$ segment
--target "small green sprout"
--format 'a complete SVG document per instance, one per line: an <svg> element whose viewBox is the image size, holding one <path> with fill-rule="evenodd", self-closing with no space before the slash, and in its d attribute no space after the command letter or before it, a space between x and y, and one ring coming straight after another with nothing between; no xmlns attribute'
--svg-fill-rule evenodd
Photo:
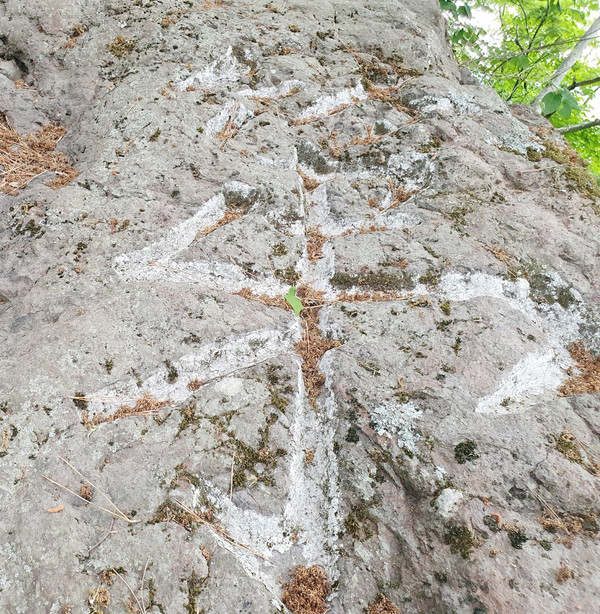
<svg viewBox="0 0 600 614"><path fill-rule="evenodd" d="M292 286L284 297L285 299L292 308L297 317L303 309L303 305L300 299L296 295L296 291L294 286Z"/></svg>

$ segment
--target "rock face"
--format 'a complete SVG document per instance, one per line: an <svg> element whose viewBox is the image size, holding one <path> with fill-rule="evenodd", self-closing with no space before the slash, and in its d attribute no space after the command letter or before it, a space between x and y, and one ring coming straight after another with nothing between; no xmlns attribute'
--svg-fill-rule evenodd
<svg viewBox="0 0 600 614"><path fill-rule="evenodd" d="M547 125L521 108L511 112L493 91L462 77L452 58L437 0L290 1L6 0L0 4L0 103L2 136L21 134L21 144L4 149L0 219L0 432L0 611L9 613L178 612L220 614L285 612L282 586L298 566L321 566L332 586L326 607L334 614L370 611L469 613L596 611L600 600L598 530L600 483L598 324L600 226L593 182ZM38 174L14 161L27 142L40 155L63 153L79 175L66 186L52 189L53 172ZM51 123L67 129L56 150L30 136ZM293 284L305 308L297 317L283 298Z"/></svg>

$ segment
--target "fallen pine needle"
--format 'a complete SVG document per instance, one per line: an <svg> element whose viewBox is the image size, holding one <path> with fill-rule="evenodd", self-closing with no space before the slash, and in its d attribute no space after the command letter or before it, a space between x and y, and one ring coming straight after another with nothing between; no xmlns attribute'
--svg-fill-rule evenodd
<svg viewBox="0 0 600 614"><path fill-rule="evenodd" d="M74 467L73 465L63 458L59 457L62 461L80 476L84 480L100 493L108 502L113 509L114 510L108 509L92 501L87 500L74 491L53 479L43 475L41 476L51 483L63 489L86 503L95 507L115 517L120 518L131 524L142 522L139 520L132 520L114 504L110 498L99 488Z"/></svg>
<svg viewBox="0 0 600 614"><path fill-rule="evenodd" d="M141 613L144 614L147 613L143 604L143 595L142 598L142 604L139 600L132 588L119 572L115 569L113 569L114 573L119 577L129 590L136 602ZM143 590L143 584L142 587Z"/></svg>
<svg viewBox="0 0 600 614"><path fill-rule="evenodd" d="M189 514L193 516L195 520L208 527L219 537L220 537L230 544L237 546L246 550L258 557L266 561L270 561L268 558L254 550L248 546L236 540L223 529L206 520L188 508L177 499L173 499L173 501Z"/></svg>

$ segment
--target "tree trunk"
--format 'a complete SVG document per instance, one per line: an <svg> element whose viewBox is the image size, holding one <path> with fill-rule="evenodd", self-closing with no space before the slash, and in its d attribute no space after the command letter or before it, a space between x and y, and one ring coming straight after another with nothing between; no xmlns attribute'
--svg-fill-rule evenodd
<svg viewBox="0 0 600 614"><path fill-rule="evenodd" d="M567 57L563 61L552 76L549 82L540 92L530 105L535 109L539 109L542 100L547 93L556 89L560 86L569 71L580 58L593 39L596 38L600 32L600 17L598 17L581 37Z"/></svg>
<svg viewBox="0 0 600 614"><path fill-rule="evenodd" d="M597 363L599 314L597 186L576 163L561 137L532 120L530 130L488 86L461 84L437 0L316 2L311 0L202 2L10 0L0 4L2 46L0 220L0 525L2 529L0 613L115 611L243 613L311 613L528 612L598 611L600 553L595 545L598 512Z"/></svg>

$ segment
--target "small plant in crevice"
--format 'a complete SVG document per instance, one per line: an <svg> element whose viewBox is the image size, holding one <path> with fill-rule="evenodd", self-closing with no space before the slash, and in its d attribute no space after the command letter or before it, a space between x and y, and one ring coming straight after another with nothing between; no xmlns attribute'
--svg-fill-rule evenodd
<svg viewBox="0 0 600 614"><path fill-rule="evenodd" d="M347 433L345 438L347 442L352 443L358 443L360 439L357 431L355 427L354 426L350 426Z"/></svg>
<svg viewBox="0 0 600 614"><path fill-rule="evenodd" d="M171 384L175 382L178 378L179 374L175 366L171 362L170 360L165 360L164 363L167 369L167 382Z"/></svg>
<svg viewBox="0 0 600 614"><path fill-rule="evenodd" d="M121 58L133 51L135 48L135 41L126 39L123 35L117 35L113 40L107 47L108 51L117 58Z"/></svg>
<svg viewBox="0 0 600 614"><path fill-rule="evenodd" d="M134 416L146 418L150 416L157 415L160 409L170 404L171 400L160 401L147 392L140 398L138 398L133 406L125 404L121 405L116 411L111 414L106 414L98 413L91 418L86 410L82 412L82 424L87 428L93 427L102 424L117 421L115 420ZM88 401L84 401L86 409Z"/></svg>
<svg viewBox="0 0 600 614"><path fill-rule="evenodd" d="M72 398L74 404L77 408L83 412L87 410L88 406L88 403L85 392L75 392Z"/></svg>
<svg viewBox="0 0 600 614"><path fill-rule="evenodd" d="M344 520L344 526L346 534L351 535L355 540L364 541L370 539L377 531L377 520L369 510L380 503L380 499L376 496L368 500L362 499L352 505L351 509Z"/></svg>
<svg viewBox="0 0 600 614"><path fill-rule="evenodd" d="M563 583L567 581L575 578L575 574L573 570L566 566L562 566L555 571L555 578L558 583Z"/></svg>
<svg viewBox="0 0 600 614"><path fill-rule="evenodd" d="M199 614L200 610L197 609L196 600L205 588L208 578L200 576L194 569L190 576L185 579L187 587L187 602L184 607L186 614Z"/></svg>
<svg viewBox="0 0 600 614"><path fill-rule="evenodd" d="M592 513L583 514L560 511L556 511L548 506L544 511L539 521L543 528L547 531L554 534L560 531L571 535L580 534L590 537L596 537L600 531L600 525L597 516Z"/></svg>

